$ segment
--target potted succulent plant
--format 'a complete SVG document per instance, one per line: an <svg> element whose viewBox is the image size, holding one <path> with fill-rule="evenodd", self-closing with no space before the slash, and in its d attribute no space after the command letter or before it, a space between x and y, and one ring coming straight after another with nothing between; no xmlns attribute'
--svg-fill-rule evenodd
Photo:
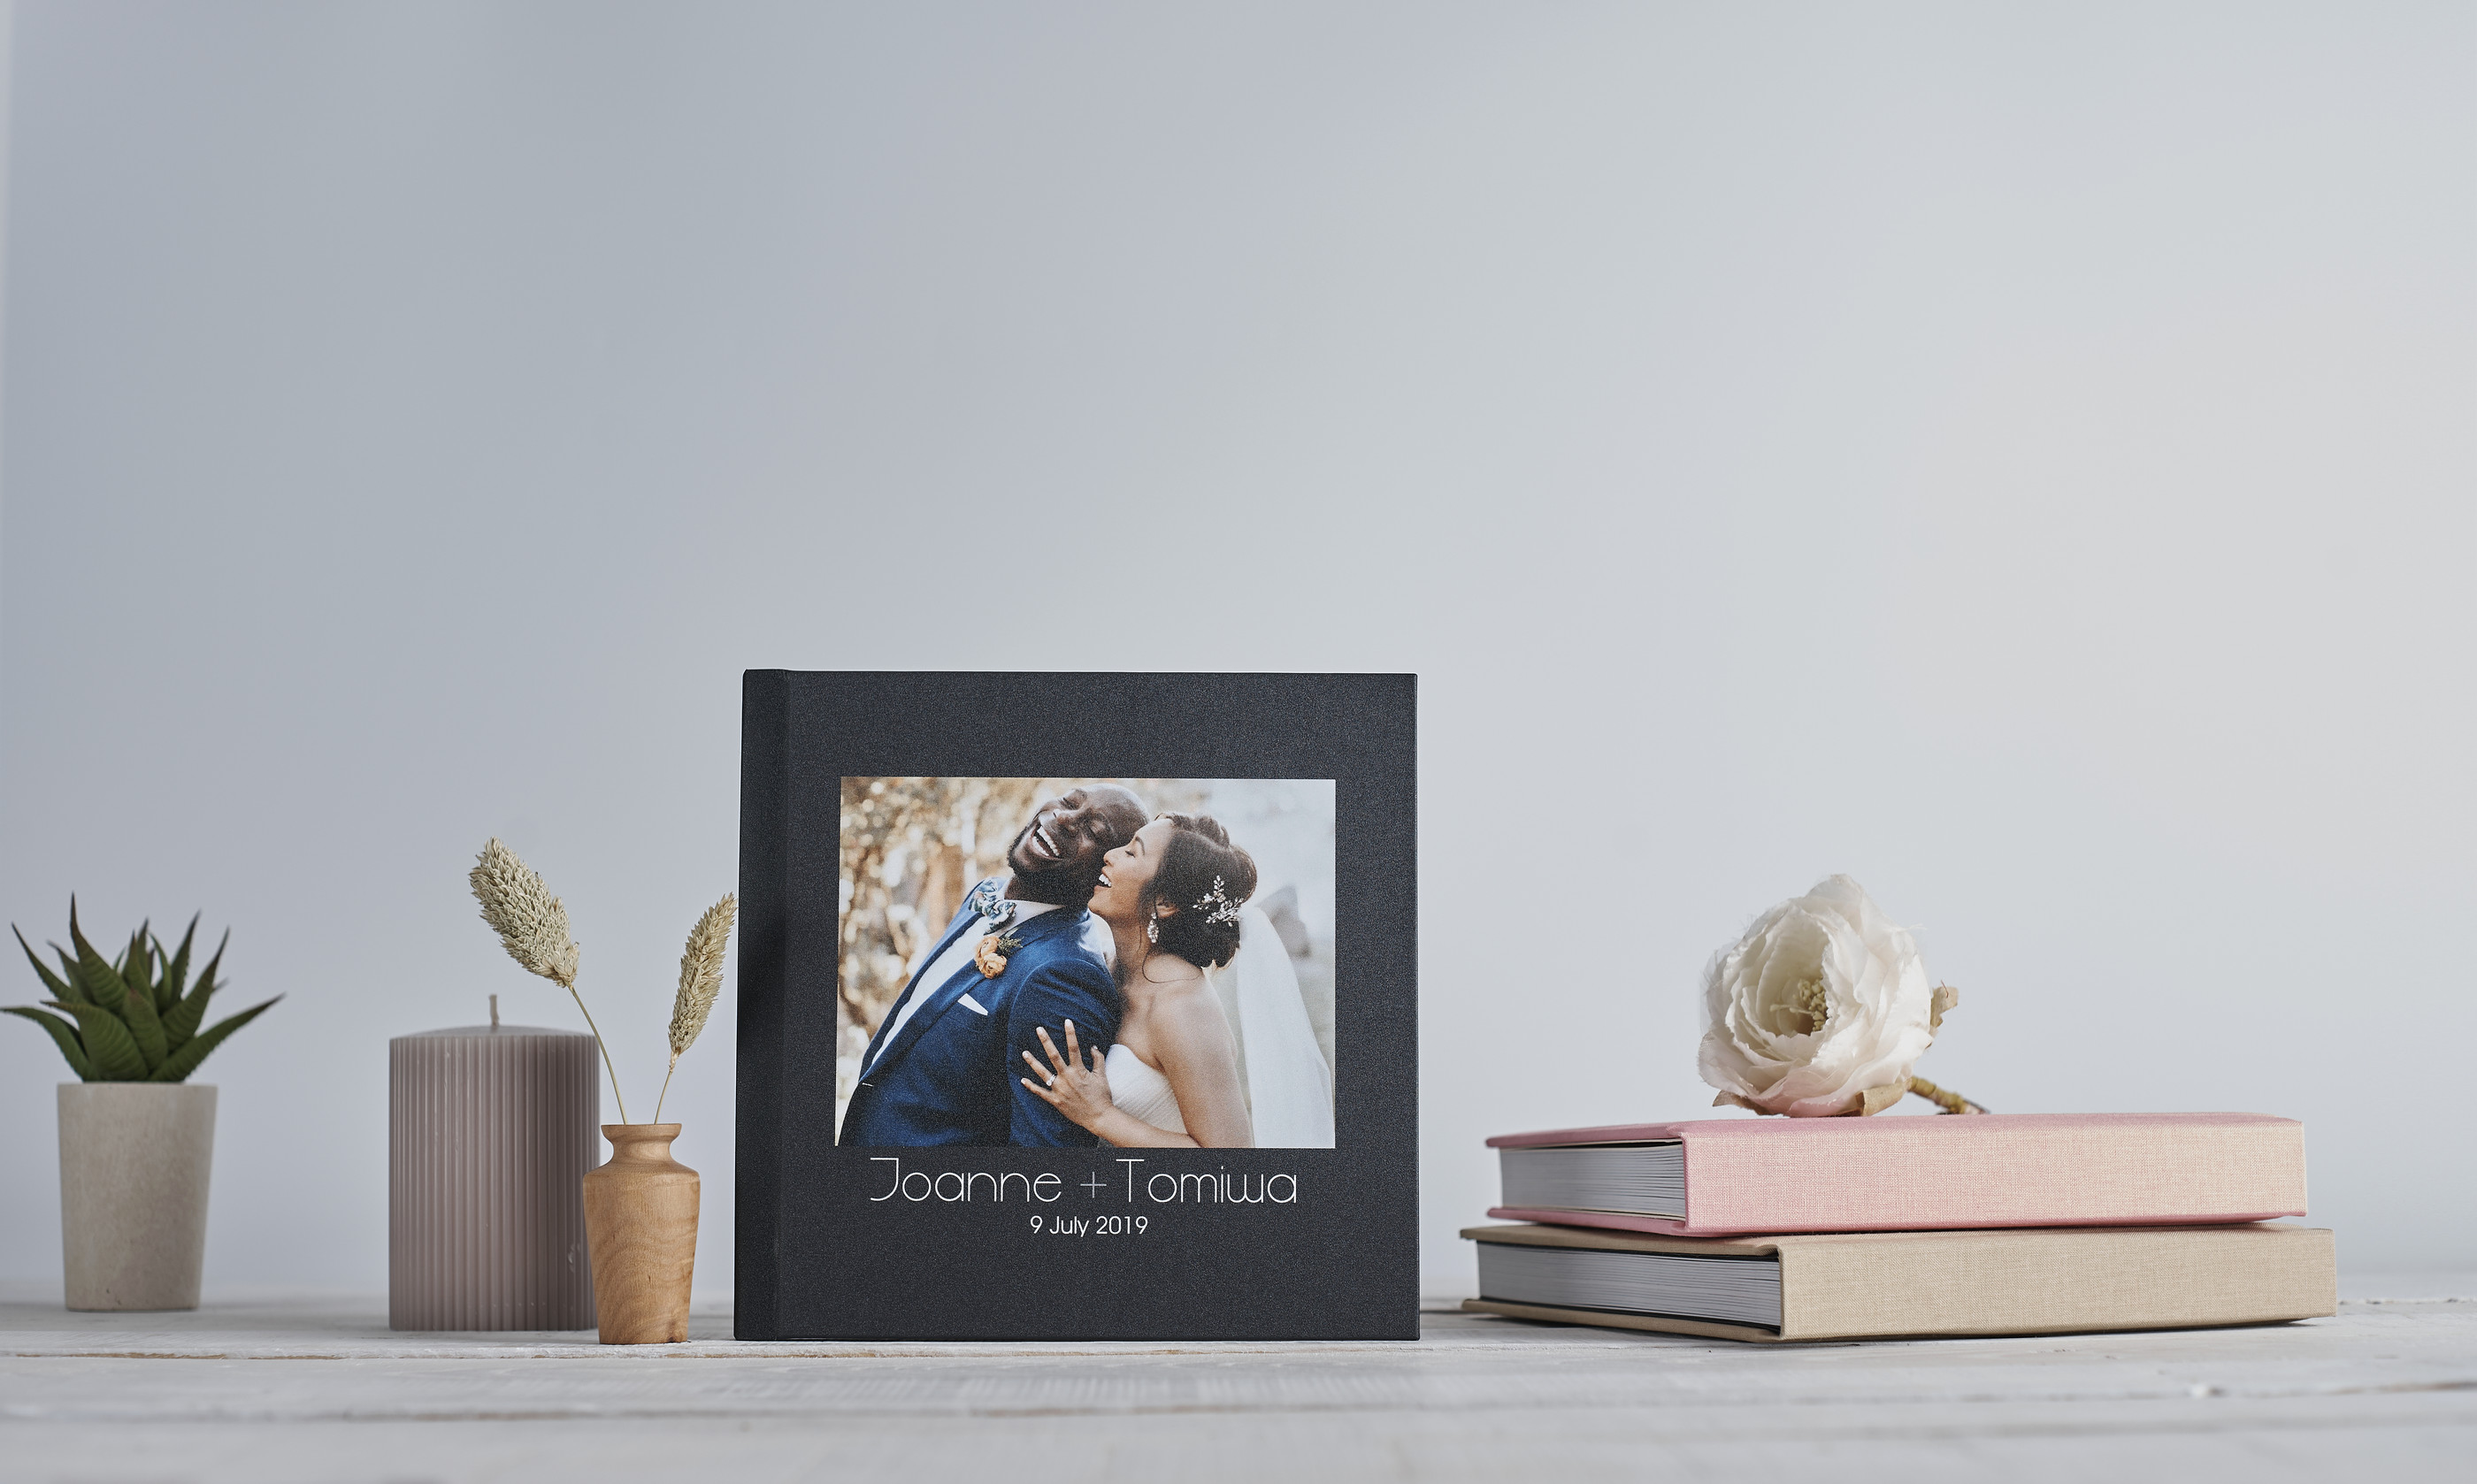
<svg viewBox="0 0 2477 1484"><path fill-rule="evenodd" d="M169 953L146 925L133 933L126 949L107 961L83 934L72 898L69 929L74 951L51 945L61 963L57 974L16 934L50 995L45 1007L0 1006L48 1030L80 1081L58 1087L65 1298L72 1310L166 1310L198 1306L217 1088L186 1081L213 1050L277 1002L270 1000L205 1027L208 1002L225 985L216 979L222 945L191 982L189 971L197 919Z"/></svg>

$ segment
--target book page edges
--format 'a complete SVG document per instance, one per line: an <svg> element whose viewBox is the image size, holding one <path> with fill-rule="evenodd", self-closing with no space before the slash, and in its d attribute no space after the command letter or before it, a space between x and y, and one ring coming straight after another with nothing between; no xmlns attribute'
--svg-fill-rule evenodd
<svg viewBox="0 0 2477 1484"><path fill-rule="evenodd" d="M1971 1230L2086 1226L2093 1224L2074 1216L2042 1220L2002 1219L1965 1220L1950 1219L1896 1224L1860 1224L1847 1218L1799 1224L1788 1223L1751 1223L1739 1225L1709 1226L1665 1218L1568 1208L1490 1207L1486 1213L1492 1220L1547 1224L1707 1240L1745 1236L1932 1230ZM2249 1224L2303 1216L2301 1208L2249 1212L2223 1211L2134 1218L2115 1216L2103 1224L2114 1226L2184 1226Z"/></svg>
<svg viewBox="0 0 2477 1484"><path fill-rule="evenodd" d="M1463 1310L1541 1322L1571 1323L1760 1343L1780 1343L1781 1337L1766 1329L1693 1320L1560 1308L1470 1298L1462 1301Z"/></svg>
<svg viewBox="0 0 2477 1484"><path fill-rule="evenodd" d="M1618 1235L1607 1230L1581 1230L1567 1224L1464 1227L1459 1234L1468 1240L1514 1245L1576 1248L1588 1249L1678 1253L1698 1256L1764 1257L1777 1252L1777 1243L1765 1237L1713 1239L1630 1232Z"/></svg>

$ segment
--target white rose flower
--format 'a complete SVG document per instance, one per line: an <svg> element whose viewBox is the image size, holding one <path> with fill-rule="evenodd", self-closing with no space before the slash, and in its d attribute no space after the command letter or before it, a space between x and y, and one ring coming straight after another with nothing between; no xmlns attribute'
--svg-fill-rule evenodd
<svg viewBox="0 0 2477 1484"><path fill-rule="evenodd" d="M1705 1034L1697 1056L1700 1075L1720 1092L1714 1102L1793 1117L1871 1114L1897 1101L1909 1089L1910 1069L1930 1045L1942 1015L1958 999L1957 990L1930 986L1912 934L1887 918L1858 883L1844 876L1835 876L1760 916L1738 942L1712 956L1704 976Z"/></svg>

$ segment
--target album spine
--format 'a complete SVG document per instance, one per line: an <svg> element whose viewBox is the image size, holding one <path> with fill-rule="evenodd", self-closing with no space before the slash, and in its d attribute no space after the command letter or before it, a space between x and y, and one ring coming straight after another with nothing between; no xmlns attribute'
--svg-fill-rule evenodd
<svg viewBox="0 0 2477 1484"><path fill-rule="evenodd" d="M782 1336L779 1274L783 1177L784 1025L788 918L789 677L783 671L748 671L743 676L738 889L737 1064L735 1337L743 1340L769 1340Z"/></svg>

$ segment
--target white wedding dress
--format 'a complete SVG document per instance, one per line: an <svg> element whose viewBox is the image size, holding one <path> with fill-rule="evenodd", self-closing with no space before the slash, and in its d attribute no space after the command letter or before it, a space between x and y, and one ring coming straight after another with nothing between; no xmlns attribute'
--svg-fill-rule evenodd
<svg viewBox="0 0 2477 1484"><path fill-rule="evenodd" d="M1333 1148L1335 1137L1332 1076L1317 1042L1286 945L1264 913L1250 904L1241 911L1241 948L1231 963L1207 975L1237 1011L1256 1148ZM1168 1131L1188 1132L1167 1077L1122 1045L1113 1045L1103 1058L1113 1102L1134 1118Z"/></svg>
<svg viewBox="0 0 2477 1484"><path fill-rule="evenodd" d="M1113 1102L1125 1113L1141 1122L1171 1132L1187 1132L1173 1090L1164 1075L1141 1060L1123 1044L1113 1044L1104 1057L1104 1070Z"/></svg>

